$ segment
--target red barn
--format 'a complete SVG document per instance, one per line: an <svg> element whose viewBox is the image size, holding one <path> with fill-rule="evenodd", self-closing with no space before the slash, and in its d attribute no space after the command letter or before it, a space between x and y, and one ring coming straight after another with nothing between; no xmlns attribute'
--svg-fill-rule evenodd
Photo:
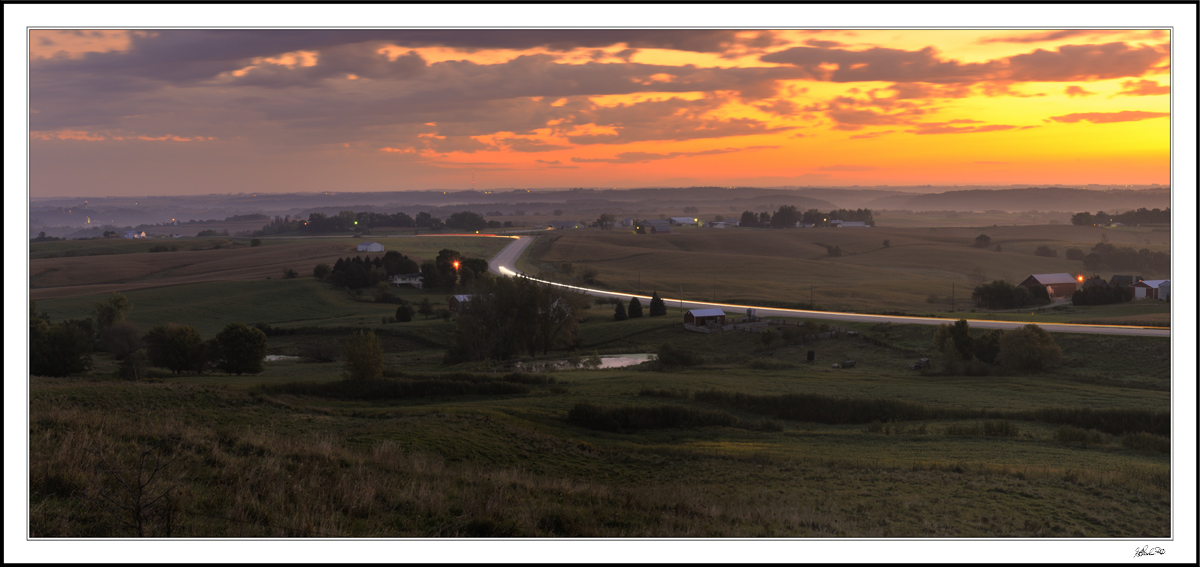
<svg viewBox="0 0 1200 567"><path fill-rule="evenodd" d="M691 324L699 326L703 325L707 325L710 321L714 321L721 325L725 325L726 315L721 309L712 308L714 309L696 309L690 310L685 313L684 320L685 324Z"/></svg>
<svg viewBox="0 0 1200 567"><path fill-rule="evenodd" d="M1035 274L1030 276L1018 285L1031 289L1037 286L1044 286L1050 298L1069 297L1075 292L1079 282L1075 277L1065 273L1060 273L1056 274Z"/></svg>

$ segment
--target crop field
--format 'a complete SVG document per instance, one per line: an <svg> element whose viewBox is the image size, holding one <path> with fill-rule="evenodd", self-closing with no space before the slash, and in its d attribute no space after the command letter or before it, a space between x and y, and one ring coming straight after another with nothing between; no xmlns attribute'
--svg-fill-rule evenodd
<svg viewBox="0 0 1200 567"><path fill-rule="evenodd" d="M1032 227L795 229L791 230L681 228L668 235L639 235L626 231L564 231L551 234L532 246L523 259L526 272L561 278L561 264L571 263L577 273L584 267L596 270L596 279L604 288L677 296L681 285L685 300L756 303L764 305L814 302L819 309L860 312L902 312L919 314L949 311L952 296L960 310L970 310L970 292L980 278L1018 283L1032 273L1086 273L1082 262L1063 259L1065 249L1074 246L1088 251L1105 233L1114 245L1170 251L1169 234L1145 229L1104 229L1093 227L1049 225ZM1035 248L1046 244L1059 251L1058 259L1033 255ZM991 250L970 246L981 233L991 237ZM1141 309L1123 313L1109 313L1102 318L1142 315ZM827 250L831 246L840 247L841 255L834 258ZM1094 318L1079 313L1077 319Z"/></svg>
<svg viewBox="0 0 1200 567"><path fill-rule="evenodd" d="M31 298L35 300L88 295L207 282L260 280L282 277L284 270L290 268L302 275L311 275L313 267L320 263L333 264L339 258L360 255L376 256L380 254L356 252L356 245L364 240L347 238L278 239L262 238L262 246L249 246L249 239L216 239L114 240L32 243L29 270ZM419 262L434 259L441 248L452 248L467 256L488 259L510 241L506 239L459 235L367 239L385 244L385 250L397 250ZM152 246L179 246L179 251L148 252ZM64 255L71 250L76 251L74 256ZM50 254L60 255L52 258L44 257Z"/></svg>

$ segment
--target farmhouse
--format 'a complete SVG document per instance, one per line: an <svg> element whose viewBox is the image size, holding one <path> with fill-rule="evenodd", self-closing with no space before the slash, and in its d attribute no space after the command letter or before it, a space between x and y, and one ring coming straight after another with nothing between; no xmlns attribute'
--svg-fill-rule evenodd
<svg viewBox="0 0 1200 567"><path fill-rule="evenodd" d="M140 232L136 232L131 230L125 233L124 236L125 239L131 239L146 238L146 235L144 231Z"/></svg>
<svg viewBox="0 0 1200 567"><path fill-rule="evenodd" d="M578 222L564 221L553 221L549 223L548 228L557 230L570 229L584 228L584 226Z"/></svg>
<svg viewBox="0 0 1200 567"><path fill-rule="evenodd" d="M637 228L642 230L647 234L656 234L671 233L671 228L669 222L664 220L647 220L640 223Z"/></svg>
<svg viewBox="0 0 1200 567"><path fill-rule="evenodd" d="M1150 298L1164 300L1168 300L1170 296L1170 280L1144 280L1133 285L1135 299L1145 299Z"/></svg>
<svg viewBox="0 0 1200 567"><path fill-rule="evenodd" d="M622 226L624 226L628 227L633 226L635 220L629 217L627 217L621 221Z"/></svg>
<svg viewBox="0 0 1200 567"><path fill-rule="evenodd" d="M380 252L384 251L384 247L382 244L375 242L362 242L357 247L357 251L372 252Z"/></svg>
<svg viewBox="0 0 1200 567"><path fill-rule="evenodd" d="M699 222L697 218L689 217L670 217L668 221L670 225L674 225L683 226L687 225L698 226Z"/></svg>
<svg viewBox="0 0 1200 567"><path fill-rule="evenodd" d="M417 289L422 289L422 284L421 275L418 271L417 273L401 274L392 275L391 280L394 285L400 286L405 285L409 285Z"/></svg>
<svg viewBox="0 0 1200 567"><path fill-rule="evenodd" d="M466 303L470 301L473 295L455 295L449 297L447 300L448 309L453 313L458 313L460 308Z"/></svg>
<svg viewBox="0 0 1200 567"><path fill-rule="evenodd" d="M1050 298L1070 297L1076 290L1078 283L1076 278L1066 273L1058 273L1056 274L1033 274L1019 284L1021 286L1032 289L1037 286L1044 286Z"/></svg>
<svg viewBox="0 0 1200 567"><path fill-rule="evenodd" d="M721 309L715 308L709 309L695 309L687 311L684 316L684 324L705 325L711 321L724 326L726 319L726 315Z"/></svg>

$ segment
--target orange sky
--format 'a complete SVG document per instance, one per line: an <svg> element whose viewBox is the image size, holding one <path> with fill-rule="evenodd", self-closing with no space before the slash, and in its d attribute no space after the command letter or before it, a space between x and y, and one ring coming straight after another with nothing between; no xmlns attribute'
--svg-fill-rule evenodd
<svg viewBox="0 0 1200 567"><path fill-rule="evenodd" d="M703 185L1170 184L1170 38L1167 30L991 30L140 30L36 30L30 33L31 190L34 195L182 192L455 189L484 189L505 187Z"/></svg>

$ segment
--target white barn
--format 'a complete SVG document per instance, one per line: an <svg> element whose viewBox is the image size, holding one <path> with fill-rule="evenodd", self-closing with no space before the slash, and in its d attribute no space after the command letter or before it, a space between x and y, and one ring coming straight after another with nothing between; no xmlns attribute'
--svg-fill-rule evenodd
<svg viewBox="0 0 1200 567"><path fill-rule="evenodd" d="M376 242L362 242L357 247L357 251L364 252L384 252L384 245Z"/></svg>
<svg viewBox="0 0 1200 567"><path fill-rule="evenodd" d="M1169 299L1170 295L1170 280L1144 280L1133 285L1135 299L1142 299L1151 298L1163 300Z"/></svg>

